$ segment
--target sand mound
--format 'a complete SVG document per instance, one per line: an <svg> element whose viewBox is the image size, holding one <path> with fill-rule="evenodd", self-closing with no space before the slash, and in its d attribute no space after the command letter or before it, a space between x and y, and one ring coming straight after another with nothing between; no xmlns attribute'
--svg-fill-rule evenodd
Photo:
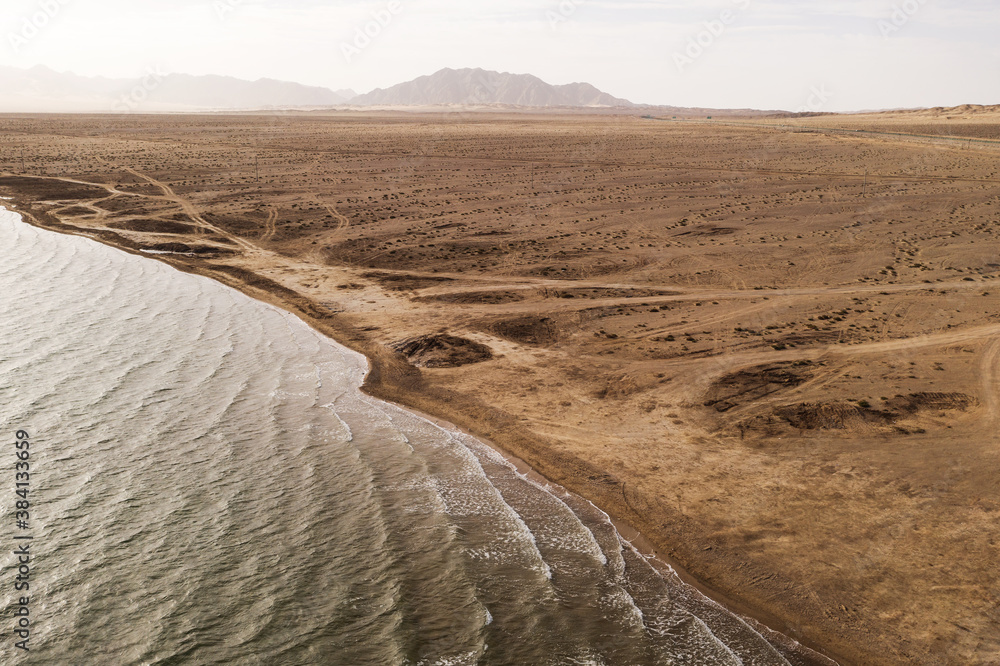
<svg viewBox="0 0 1000 666"><path fill-rule="evenodd" d="M622 375L622 376L609 379L605 387L596 395L600 399L623 399L641 392L640 388L633 378L628 375Z"/></svg>

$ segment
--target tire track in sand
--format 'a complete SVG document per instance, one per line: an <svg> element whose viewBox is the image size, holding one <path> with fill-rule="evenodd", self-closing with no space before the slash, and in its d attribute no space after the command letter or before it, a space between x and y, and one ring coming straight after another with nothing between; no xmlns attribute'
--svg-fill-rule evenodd
<svg viewBox="0 0 1000 666"><path fill-rule="evenodd" d="M334 231L335 234L339 235L344 233L350 226L350 220L345 216L339 212L336 208L317 199L317 202L325 208L331 216L333 216L338 222L338 226Z"/></svg>
<svg viewBox="0 0 1000 666"><path fill-rule="evenodd" d="M980 378L982 393L982 402L987 415L994 440L1000 437L1000 433L997 432L997 426L1000 421L1000 337L995 337L985 344L980 361Z"/></svg>
<svg viewBox="0 0 1000 666"><path fill-rule="evenodd" d="M278 209L272 206L269 211L268 217L265 223L265 230L260 239L261 242L266 242L272 240L276 234L276 223L278 215Z"/></svg>
<svg viewBox="0 0 1000 666"><path fill-rule="evenodd" d="M128 167L119 165L120 168L145 181L161 189L163 195L159 197L153 196L147 198L157 198L166 200L179 205L186 214L201 228L218 234L230 240L248 252L255 253L260 250L257 246L206 221L190 201L176 194L169 185L159 180Z"/></svg>

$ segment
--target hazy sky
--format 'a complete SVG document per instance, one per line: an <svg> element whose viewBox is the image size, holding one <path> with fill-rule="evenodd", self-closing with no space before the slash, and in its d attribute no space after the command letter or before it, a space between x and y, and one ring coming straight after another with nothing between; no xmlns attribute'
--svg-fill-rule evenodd
<svg viewBox="0 0 1000 666"><path fill-rule="evenodd" d="M39 64L79 74L137 78L153 66L164 72L225 74L250 79L268 77L363 92L408 80L444 67L476 67L537 75L550 83L589 82L610 93L637 102L689 106L845 110L1000 102L1000 12L996 0L409 0L4 0L0 16L0 65L27 67ZM357 38L366 25L374 37ZM372 23L379 14L385 26Z"/></svg>

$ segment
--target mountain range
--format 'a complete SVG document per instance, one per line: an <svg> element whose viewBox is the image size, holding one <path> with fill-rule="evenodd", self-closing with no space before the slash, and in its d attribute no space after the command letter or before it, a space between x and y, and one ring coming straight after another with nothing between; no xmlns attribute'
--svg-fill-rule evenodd
<svg viewBox="0 0 1000 666"><path fill-rule="evenodd" d="M43 65L28 70L0 66L0 112L158 112L209 111L340 107L344 105L394 107L455 105L474 106L567 107L611 108L636 106L629 101L611 96L586 83L551 85L532 75L503 73L476 69L444 69L432 75L362 95L350 90L337 90L269 79L248 81L226 76L198 76L160 73L152 69L136 79L116 79L57 72Z"/></svg>
<svg viewBox="0 0 1000 666"><path fill-rule="evenodd" d="M355 96L354 91L338 91L269 79L260 79L252 82L224 76L194 76L183 74L164 74L151 69L137 79L116 79L101 77L89 77L57 72L42 65L26 70L0 66L0 112L60 111L72 112L231 110L298 107L336 106Z"/></svg>
<svg viewBox="0 0 1000 666"><path fill-rule="evenodd" d="M533 75L504 73L479 69L455 69L445 68L434 74L396 85L386 89L378 89L350 100L350 104L362 106L486 105L504 105L530 107L633 107L633 103L612 96L587 83L575 83L564 85L551 85Z"/></svg>

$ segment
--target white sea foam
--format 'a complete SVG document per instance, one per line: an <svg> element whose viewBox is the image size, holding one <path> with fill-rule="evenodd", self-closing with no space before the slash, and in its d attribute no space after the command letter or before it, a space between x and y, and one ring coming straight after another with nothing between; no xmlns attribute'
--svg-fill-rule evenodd
<svg viewBox="0 0 1000 666"><path fill-rule="evenodd" d="M139 251L144 254L155 255L175 255L191 257L198 256L194 253L189 253L173 251L154 250L148 249L140 249Z"/></svg>

